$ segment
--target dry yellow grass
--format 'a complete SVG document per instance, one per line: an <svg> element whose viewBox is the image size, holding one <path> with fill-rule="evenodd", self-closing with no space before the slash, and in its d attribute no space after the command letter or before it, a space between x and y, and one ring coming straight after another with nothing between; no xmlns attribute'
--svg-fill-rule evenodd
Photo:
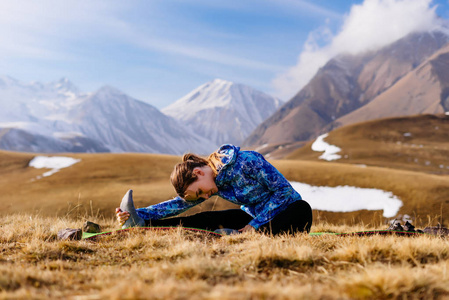
<svg viewBox="0 0 449 300"><path fill-rule="evenodd" d="M56 233L63 228L79 228L88 219L102 225L104 231L117 228L113 218L114 210L127 190L133 188L137 206L149 205L173 197L175 193L169 182L169 173L180 158L176 156L144 154L61 154L65 156L80 158L80 162L49 177L36 179L47 170L30 168L28 164L35 154L0 151L0 192L2 199L0 210L0 299L234 299L449 299L449 240L430 236L409 237L387 236L360 237L327 235L319 236L300 235L274 237L256 234L248 234L218 238L177 230L161 232L151 231L135 231L103 237L95 241L59 241ZM375 144L367 142L362 152L369 166L363 167L354 164L363 162L362 156L353 155L352 164L292 159L271 161L289 180L320 186L349 185L368 188L377 188L392 192L405 203L399 213L416 217L415 225L422 227L439 222L446 225L449 206L449 176L430 174L426 168L408 168L406 162L392 159L391 153L395 153L394 144L378 156L379 151L369 151ZM344 232L387 228L381 211L362 211L347 213L315 211L312 232ZM229 208L234 206L223 200L214 198L187 212L189 214L204 210ZM445 151L445 144L437 142L443 152L427 146L419 155L436 157Z"/></svg>
<svg viewBox="0 0 449 300"><path fill-rule="evenodd" d="M19 212L29 212L46 216L63 216L74 212L78 214L87 212L105 216L113 216L115 207L120 203L121 198L128 189L134 189L135 202L137 206L148 205L175 197L175 192L169 181L169 176L174 165L179 161L179 157L164 155L142 154L61 154L61 156L68 156L81 159L80 162L51 176L35 179L49 169L36 169L28 166L29 161L38 154L30 154L6 152L0 151L0 160L4 166L0 165L0 192L2 196L3 204L0 214L5 214ZM213 207L215 202L209 202L191 210L195 212ZM214 208L222 208L223 204L216 203Z"/></svg>
<svg viewBox="0 0 449 300"><path fill-rule="evenodd" d="M218 238L177 230L161 232L139 231L102 237L95 241L59 241L56 233L63 228L79 228L88 219L102 225L104 231L117 228L113 218L114 210L127 190L133 188L137 206L149 205L173 197L175 193L169 182L169 173L180 158L167 155L137 154L61 154L82 159L78 163L51 176L38 179L46 170L27 167L28 163L36 154L0 151L0 192L2 199L0 210L0 299L234 299L449 299L449 240L430 236L409 237L387 236L360 237L327 235L319 236L300 235L274 237L256 234L248 234ZM329 136L329 142L338 145L345 142L348 147L343 147L349 157L346 163L317 161L314 153L302 153L301 160L294 156L287 160L271 161L289 180L320 186L349 185L391 191L405 203L399 213L412 215L418 228L439 223L446 225L449 206L449 176L434 174L440 167L411 164L406 157L419 156L419 160L432 159L439 164L447 164L446 119L440 129L426 138L419 123L411 127L408 119L388 127L395 130L379 131L375 123L370 123L371 129L361 126ZM314 212L313 232L344 232L387 228L381 211L361 211L349 213ZM191 210L187 214L205 210L236 207L221 199L214 198ZM394 138L408 138L396 131L402 124L423 147L415 148L410 141L398 143ZM359 140L372 132L371 139ZM431 119L428 126L436 128ZM360 162L369 166L361 168Z"/></svg>
<svg viewBox="0 0 449 300"><path fill-rule="evenodd" d="M132 231L128 233L104 236L95 241L61 241L56 238L57 231L64 227L79 228L86 218L101 224L105 230L117 227L112 219L106 219L89 216L76 216L68 218L42 217L26 214L0 217L0 299L164 299L397 299L441 299L449 297L449 240L431 236L405 237L392 236L346 237L328 235L318 236L300 235L275 237L253 233L219 238L189 233L181 230L165 231ZM320 223L315 228L328 231L351 231L372 229L364 226L353 227Z"/></svg>
<svg viewBox="0 0 449 300"><path fill-rule="evenodd" d="M30 213L42 216L59 216L89 214L111 218L122 197L128 189L133 189L137 207L146 206L174 197L175 192L169 181L169 176L174 165L179 162L180 157L165 155L143 154L61 154L65 156L80 158L80 162L51 176L39 179L35 179L47 170L28 167L29 162L36 154L5 152L0 150L0 193L2 197L2 205L0 209L0 215L15 213ZM368 188L376 188L391 192L402 200L404 204L398 213L411 215L416 218L416 225L422 227L439 222L447 225L446 215L449 210L449 177L405 170L399 170L369 166L365 167L350 164L316 161L286 160L271 161L289 180L302 182L319 186L330 186L347 185ZM352 224L363 223L385 228L385 222L380 211L360 211L348 213L336 213L321 211L314 211L314 220L322 220L337 224ZM237 207L226 201L214 197L185 213L190 214L205 210L217 210Z"/></svg>
<svg viewBox="0 0 449 300"><path fill-rule="evenodd" d="M342 149L339 153L343 157L335 162L347 164L363 164L371 166L375 166L444 175L449 175L449 116L443 115L419 115L413 116L382 119L358 123L332 130L325 141ZM321 153L312 151L310 143L288 155L287 159L297 159L317 161Z"/></svg>

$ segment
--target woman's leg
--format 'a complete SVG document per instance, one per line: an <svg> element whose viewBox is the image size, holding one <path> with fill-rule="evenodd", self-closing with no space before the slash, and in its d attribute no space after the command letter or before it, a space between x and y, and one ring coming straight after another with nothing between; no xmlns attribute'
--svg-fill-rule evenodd
<svg viewBox="0 0 449 300"><path fill-rule="evenodd" d="M179 226L197 228L209 230L215 230L220 228L241 229L251 221L252 217L240 209L229 209L231 210L217 211L207 211L184 217L176 217L159 220L146 220L146 226Z"/></svg>
<svg viewBox="0 0 449 300"><path fill-rule="evenodd" d="M312 210L309 204L305 200L301 200L293 203L288 206L284 211L280 213L268 223L261 226L260 230L270 233L275 234L288 233L305 232L303 231L309 232L312 224Z"/></svg>

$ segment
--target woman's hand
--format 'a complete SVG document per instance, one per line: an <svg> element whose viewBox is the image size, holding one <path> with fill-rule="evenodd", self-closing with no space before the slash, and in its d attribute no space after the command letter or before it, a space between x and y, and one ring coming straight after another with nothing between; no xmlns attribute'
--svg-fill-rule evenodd
<svg viewBox="0 0 449 300"><path fill-rule="evenodd" d="M128 220L130 215L129 212L125 211L123 211L119 208L116 208L116 216L117 220L121 226Z"/></svg>
<svg viewBox="0 0 449 300"><path fill-rule="evenodd" d="M255 232L255 228L252 226L248 224L249 225L247 225L243 228L238 230L238 231L243 233L244 232Z"/></svg>

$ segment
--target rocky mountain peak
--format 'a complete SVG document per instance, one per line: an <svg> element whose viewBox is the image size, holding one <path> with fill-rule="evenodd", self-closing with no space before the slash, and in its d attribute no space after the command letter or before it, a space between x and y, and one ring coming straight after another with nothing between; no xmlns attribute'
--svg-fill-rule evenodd
<svg viewBox="0 0 449 300"><path fill-rule="evenodd" d="M413 71L436 52L449 42L447 31L440 29L426 32L415 32L381 49L356 55L340 55L331 60L319 70L307 85L303 88L278 111L258 126L255 130L244 142L244 146L259 146L265 144L286 144L310 140L341 125L337 120L369 104L381 95L392 89L396 85L408 74ZM363 115L367 117L369 114L381 116L383 112L378 110L392 110L383 104L378 106L370 106L372 111ZM411 95L395 93L395 97L390 97L382 103L393 102L399 99L406 99ZM414 109L406 109L403 114L410 114ZM421 106L417 106L415 114L420 112ZM414 86L423 81L413 81ZM446 84L438 85L440 89ZM435 107L432 111L440 111ZM441 94L441 91L435 93Z"/></svg>
<svg viewBox="0 0 449 300"><path fill-rule="evenodd" d="M224 143L229 143L240 144L243 140L256 126L279 108L282 102L278 99L247 86L220 79L216 79L200 86L169 106L163 109L162 112L182 122L194 131L207 138L211 139L218 146Z"/></svg>

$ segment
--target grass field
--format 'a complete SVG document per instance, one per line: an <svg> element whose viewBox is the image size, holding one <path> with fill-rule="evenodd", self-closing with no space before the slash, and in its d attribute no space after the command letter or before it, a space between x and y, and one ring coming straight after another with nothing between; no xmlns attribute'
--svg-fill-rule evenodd
<svg viewBox="0 0 449 300"><path fill-rule="evenodd" d="M59 228L79 228L86 218L102 225L104 230L117 228L111 219L72 215L68 218L42 217L26 214L1 217L0 241L2 248L0 255L0 299L235 299L449 299L449 240L432 236L406 237L393 236L345 237L329 235L317 236L302 235L274 237L252 233L234 236L216 237L186 232L181 230L132 232L101 237L93 241L60 241L56 237ZM314 226L314 231L342 232L371 229L365 226L341 226L319 223Z"/></svg>
<svg viewBox="0 0 449 300"><path fill-rule="evenodd" d="M82 160L48 177L39 177L48 170L29 167L29 161L38 154L0 151L0 245L0 299L293 299L449 299L449 240L427 235L415 237L383 236L362 237L326 235L318 236L301 235L275 237L253 233L219 238L175 229L171 231L135 231L107 236L91 241L62 241L57 239L57 231L66 228L80 228L87 219L100 224L104 230L118 229L114 216L114 210L127 190L133 188L136 207L145 206L172 198L175 194L168 177L174 165L181 157L150 154L60 154ZM285 159L270 161L290 180L321 186L339 186L346 185L390 191L404 202L398 214L412 216L415 226L421 228L439 223L448 227L449 195L449 176L445 169L449 153L446 118L423 117L387 121L384 128L374 122L339 129L329 134L328 142L340 146L345 159L334 162L325 162L318 159L319 154L304 147ZM388 228L388 224L381 211L362 211L342 213L315 210L312 232L347 232ZM221 199L214 197L183 214L236 207ZM434 133L425 135L423 127Z"/></svg>
<svg viewBox="0 0 449 300"><path fill-rule="evenodd" d="M137 207L146 206L175 197L174 190L168 179L174 165L181 159L175 156L146 154L72 154L68 155L82 160L78 163L48 177L35 179L48 170L28 167L28 163L36 155L22 153L0 152L0 192L2 196L2 204L0 215L15 213L30 213L42 216L57 216L62 217L73 212L80 214L96 214L106 217L113 217L115 207L119 204L122 197L128 189L133 189ZM348 185L366 188L376 188L392 192L404 202L399 214L407 214L416 218L417 225L422 226L437 222L446 224L449 207L449 177L421 172L370 166L362 167L357 165L318 161L290 160L271 161L289 180L320 186L331 186ZM372 225L374 219L378 225L383 223L382 211L369 211L364 210L348 213L340 213L321 211L314 211L314 218L336 224L357 224L361 222ZM188 211L187 215L204 210L234 208L236 206L215 196L202 204Z"/></svg>

